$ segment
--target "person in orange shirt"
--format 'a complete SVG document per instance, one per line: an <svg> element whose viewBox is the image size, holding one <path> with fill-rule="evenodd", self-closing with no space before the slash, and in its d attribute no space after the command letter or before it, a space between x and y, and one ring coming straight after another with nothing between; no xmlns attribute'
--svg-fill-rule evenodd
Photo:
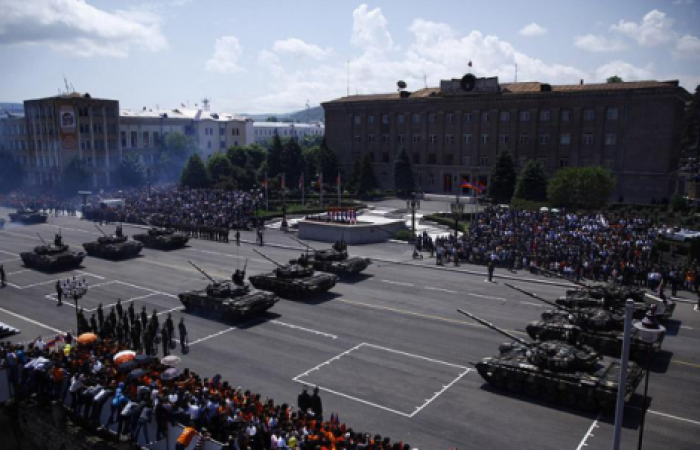
<svg viewBox="0 0 700 450"><path fill-rule="evenodd" d="M190 426L193 424L189 424L191 425L186 427L178 438L176 444L176 450L184 450L188 448L194 437L198 434L194 427Z"/></svg>

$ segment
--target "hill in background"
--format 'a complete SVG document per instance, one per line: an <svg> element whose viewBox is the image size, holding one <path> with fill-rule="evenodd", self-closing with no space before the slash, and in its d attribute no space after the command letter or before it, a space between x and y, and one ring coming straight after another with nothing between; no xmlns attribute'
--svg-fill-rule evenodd
<svg viewBox="0 0 700 450"><path fill-rule="evenodd" d="M290 113L284 113L248 114L242 113L241 115L248 117L256 121L265 121L270 117L276 117L278 121L291 122L316 122L325 120L323 108L319 106Z"/></svg>
<svg viewBox="0 0 700 450"><path fill-rule="evenodd" d="M4 114L8 112L11 113L24 113L23 105L24 104L20 103L0 102L0 114Z"/></svg>

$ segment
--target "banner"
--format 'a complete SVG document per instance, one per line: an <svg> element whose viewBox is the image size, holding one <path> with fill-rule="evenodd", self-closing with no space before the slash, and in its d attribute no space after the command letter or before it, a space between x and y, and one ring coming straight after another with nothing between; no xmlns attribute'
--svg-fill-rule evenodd
<svg viewBox="0 0 700 450"><path fill-rule="evenodd" d="M74 150L78 149L78 143L76 131L77 127L77 121L74 107L69 104L60 104L59 109L59 120L60 124L62 148L65 150Z"/></svg>

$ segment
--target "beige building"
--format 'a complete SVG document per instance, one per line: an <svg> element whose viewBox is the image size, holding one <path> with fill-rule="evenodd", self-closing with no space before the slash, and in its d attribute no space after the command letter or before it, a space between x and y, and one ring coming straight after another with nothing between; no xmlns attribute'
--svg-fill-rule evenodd
<svg viewBox="0 0 700 450"><path fill-rule="evenodd" d="M16 161L22 165L26 171L29 166L31 160L27 140L26 128L24 115L19 113L4 113L0 118L0 151L11 153Z"/></svg>

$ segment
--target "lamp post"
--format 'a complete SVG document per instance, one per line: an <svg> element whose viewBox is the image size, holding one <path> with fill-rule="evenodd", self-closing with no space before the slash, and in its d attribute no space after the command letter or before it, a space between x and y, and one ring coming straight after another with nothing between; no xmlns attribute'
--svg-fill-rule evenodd
<svg viewBox="0 0 700 450"><path fill-rule="evenodd" d="M282 190L282 214L283 214L281 226L284 229L288 228L288 225L286 215L286 196L287 192L286 188Z"/></svg>
<svg viewBox="0 0 700 450"><path fill-rule="evenodd" d="M415 240L416 232L416 228L415 217L416 211L420 209L420 202L417 198L416 192L413 192L410 199L406 201L407 209L411 211L412 217L412 236L411 241Z"/></svg>
<svg viewBox="0 0 700 450"><path fill-rule="evenodd" d="M464 204L460 202L460 196L457 194L455 202L451 203L451 210L455 220L455 239L459 238L458 237L458 230L459 220L463 214L464 210Z"/></svg>
<svg viewBox="0 0 700 450"><path fill-rule="evenodd" d="M76 318L76 326L77 334L80 335L80 326L79 309L78 302L80 298L87 294L88 287L87 284L81 283L77 279L73 279L70 283L69 288L69 293L70 297L74 300L75 304Z"/></svg>
<svg viewBox="0 0 700 450"><path fill-rule="evenodd" d="M638 330L639 335L641 339L646 345L646 375L643 401L641 422L639 431L638 446L638 450L642 449L645 418L647 406L647 398L650 373L650 367L652 348L653 344L665 333L665 327L661 326L656 317L657 305L652 305L642 321L634 323L634 327Z"/></svg>

